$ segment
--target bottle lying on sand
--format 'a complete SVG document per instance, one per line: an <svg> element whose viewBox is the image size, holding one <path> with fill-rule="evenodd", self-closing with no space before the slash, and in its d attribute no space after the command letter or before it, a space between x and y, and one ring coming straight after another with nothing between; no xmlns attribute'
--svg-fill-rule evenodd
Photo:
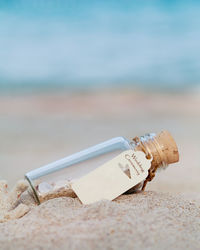
<svg viewBox="0 0 200 250"><path fill-rule="evenodd" d="M153 179L157 169L164 169L170 164L178 162L179 158L179 155L176 143L168 131L163 131L157 134L153 133L138 137L135 137L131 142L123 137L116 137L69 156L29 172L25 176L31 187L31 191L38 204L49 199L57 197L66 196L76 197L77 193L74 190L72 184L88 175L92 178L89 174L96 170L101 166L105 166L101 170L107 172L105 167L107 163L111 163L108 167L112 165L112 169L122 167L120 168L130 180L131 171L131 167L133 167L139 176L139 172L136 168L139 166L143 173L142 165L143 163L138 162L137 157L138 157L137 153L140 152L145 156L147 161L150 162L145 178L134 186L135 181L131 187L129 182L128 186L128 190L122 189L129 193L145 189L147 183ZM120 166L120 162L113 168L112 159L119 159L119 155L124 154L127 161L127 164ZM105 181L112 183L115 178L115 172L110 180L106 176ZM127 152L134 152L132 162L128 157ZM94 172L97 176L96 183L98 185L98 171ZM87 184L92 179L86 179ZM93 186L88 186L91 191ZM95 185L95 181L93 181L93 185ZM99 179L103 180L100 176Z"/></svg>

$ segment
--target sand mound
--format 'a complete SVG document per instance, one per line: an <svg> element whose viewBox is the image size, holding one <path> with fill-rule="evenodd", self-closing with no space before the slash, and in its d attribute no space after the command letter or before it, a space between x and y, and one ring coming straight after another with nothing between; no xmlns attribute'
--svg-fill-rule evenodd
<svg viewBox="0 0 200 250"><path fill-rule="evenodd" d="M200 249L200 210L198 206L192 202L186 201L179 196L175 196L152 192L144 192L142 193L127 195L122 195L114 201L103 201L90 205L82 205L77 198L71 198L67 197L50 200L39 206L33 207L30 212L20 219L10 221L0 224L0 243L1 249L93 249L169 249Z"/></svg>

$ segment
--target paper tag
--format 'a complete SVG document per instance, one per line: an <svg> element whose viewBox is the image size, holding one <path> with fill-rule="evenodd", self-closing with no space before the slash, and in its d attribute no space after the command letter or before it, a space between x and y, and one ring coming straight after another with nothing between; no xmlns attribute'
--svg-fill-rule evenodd
<svg viewBox="0 0 200 250"><path fill-rule="evenodd" d="M151 165L151 160L147 159L144 153L140 151L128 150L120 154L116 157L82 177L74 182L71 186L73 190L79 198L83 204L89 204L103 199L112 200L114 199L134 186L146 179L148 175L148 170ZM130 177L124 172L125 169L129 171Z"/></svg>

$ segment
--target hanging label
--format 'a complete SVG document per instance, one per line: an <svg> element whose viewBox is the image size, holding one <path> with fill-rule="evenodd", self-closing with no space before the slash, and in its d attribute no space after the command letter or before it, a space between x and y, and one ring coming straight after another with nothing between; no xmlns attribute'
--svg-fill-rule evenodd
<svg viewBox="0 0 200 250"><path fill-rule="evenodd" d="M145 180L148 175L148 171L151 165L151 158L150 160L146 158L145 154L141 151L128 150L123 152L116 157L82 177L71 184L71 187L83 204L88 204L96 202L103 199L112 200L114 199L142 181Z"/></svg>

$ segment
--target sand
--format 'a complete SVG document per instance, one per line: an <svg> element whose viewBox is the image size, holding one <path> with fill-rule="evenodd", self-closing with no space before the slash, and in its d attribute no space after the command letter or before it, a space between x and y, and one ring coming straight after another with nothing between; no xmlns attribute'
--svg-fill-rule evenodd
<svg viewBox="0 0 200 250"><path fill-rule="evenodd" d="M82 205L77 198L66 197L53 199L45 202L37 207L32 199L28 199L27 193L23 193L19 202L17 196L19 189L13 188L14 192L10 191L3 195L0 216L10 215L0 225L0 249L93 249L200 249L200 187L199 183L200 167L199 149L200 145L200 99L199 93L168 94L148 93L129 91L111 92L104 93L81 93L77 94L65 93L45 94L25 96L0 96L0 140L0 179L7 179L9 186L13 186L28 171L115 136L124 136L130 139L146 132L158 132L164 129L170 130L175 139L180 151L180 162L169 167L160 173L148 184L145 192L141 193L121 196L113 202L103 201L90 205ZM19 207L21 201L23 206Z"/></svg>
<svg viewBox="0 0 200 250"><path fill-rule="evenodd" d="M148 185L150 190L174 193L190 193L200 194L199 178L200 174L200 159L199 155L200 141L200 135L199 131L200 123L200 94L196 93L173 94L169 93L147 93L135 91L124 91L119 92L115 91L87 93L67 93L69 92L30 95L0 96L0 153L0 179L4 179L8 180L9 185L13 186L18 180L23 178L24 174L29 171L91 146L109 139L116 136L123 136L129 139L150 132L158 132L164 129L170 131L177 143L180 153L180 162L169 167L167 170L160 173L158 178L156 178Z"/></svg>
<svg viewBox="0 0 200 250"><path fill-rule="evenodd" d="M19 219L0 224L0 241L1 249L200 249L200 207L193 202L187 201L177 195L172 195L146 191L142 193L129 195L122 195L114 201L103 201L95 203L91 205L82 205L78 199L66 197L53 199L33 208L23 217Z"/></svg>

